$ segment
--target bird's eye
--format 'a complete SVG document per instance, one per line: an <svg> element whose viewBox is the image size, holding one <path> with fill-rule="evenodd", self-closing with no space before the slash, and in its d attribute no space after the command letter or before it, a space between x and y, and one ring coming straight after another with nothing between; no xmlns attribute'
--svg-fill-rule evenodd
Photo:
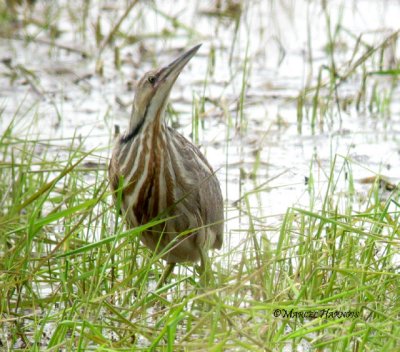
<svg viewBox="0 0 400 352"><path fill-rule="evenodd" d="M150 84L154 84L156 80L156 77L154 76L149 76L148 79L148 81Z"/></svg>

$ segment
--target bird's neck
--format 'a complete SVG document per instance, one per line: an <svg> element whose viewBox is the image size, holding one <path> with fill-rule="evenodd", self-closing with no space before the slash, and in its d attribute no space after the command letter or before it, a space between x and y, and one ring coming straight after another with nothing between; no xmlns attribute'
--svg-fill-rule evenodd
<svg viewBox="0 0 400 352"><path fill-rule="evenodd" d="M157 131L161 133L163 128L166 128L165 121L164 117L166 108L166 99L159 107L153 104L148 104L144 110L145 111L141 111L133 105L133 107L128 129L124 136L122 137L121 142L129 142L134 140L136 136L143 134L145 130L149 131L150 130L154 131L157 136Z"/></svg>

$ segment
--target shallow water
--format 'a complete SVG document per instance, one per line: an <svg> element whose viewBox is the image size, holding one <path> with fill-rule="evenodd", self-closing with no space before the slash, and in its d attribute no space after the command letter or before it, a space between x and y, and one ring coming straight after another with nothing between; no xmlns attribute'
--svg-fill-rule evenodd
<svg viewBox="0 0 400 352"><path fill-rule="evenodd" d="M307 97L303 110L303 121L298 123L298 96L305 87L316 87L320 67L330 65L328 20L333 34L338 23L341 29L335 42L335 65L339 74L345 76L352 64L364 55L368 46L377 46L397 28L400 15L400 3L380 0L329 2L329 8L325 13L319 1L245 1L236 35L235 18L214 16L216 10L212 2L157 2L153 5L141 4L134 8L120 29L131 35L147 35L148 39L128 45L122 36L114 42L120 49L121 67L118 71L114 64L114 52L107 46L100 56L94 40L94 24L100 15L103 33L107 33L123 11L117 4L95 5L81 23L82 29L71 18L70 13L82 13L80 2L37 2L34 15L40 18L45 8L50 8L61 33L53 47L47 32L32 24L19 29L9 27L0 41L0 96L0 133L4 132L14 117L13 136L43 141L36 148L35 162L52 156L62 162L68 157L70 149L82 144L85 151L97 149L86 162L105 169L110 155L114 125L119 125L123 131L128 124L135 82L146 70L169 62L178 55L178 50L203 42L203 46L180 76L171 94L171 105L177 115L169 119L188 139L193 136L192 118L193 100L207 99L196 142L217 171L226 203L226 231L225 252L242 242L249 227L249 209L256 229L272 242L276 241L282 217L289 207L304 207L320 211L332 165L335 171L336 194L339 210L345 214L350 201L353 210L362 209L372 185L361 181L376 174L386 175L394 185L399 182L400 166L400 92L394 76L368 75L365 96L357 110L354 102L362 87L363 73L396 68L399 51L394 41L382 51L382 65L376 55L369 59L332 92L328 83L320 92L320 104L326 106L327 112L318 111L315 127L311 125L313 90ZM89 53L87 59L79 53L63 49L59 44ZM95 73L96 61L99 57L104 70L102 75ZM350 192L348 176L351 172L354 181L354 193ZM31 43L17 38L28 34L36 38ZM322 70L322 81L329 83L329 71ZM172 20L163 14L175 18L179 23L174 28ZM359 49L355 50L358 38L363 39ZM381 190L382 200L391 193ZM38 290L46 297L46 288Z"/></svg>

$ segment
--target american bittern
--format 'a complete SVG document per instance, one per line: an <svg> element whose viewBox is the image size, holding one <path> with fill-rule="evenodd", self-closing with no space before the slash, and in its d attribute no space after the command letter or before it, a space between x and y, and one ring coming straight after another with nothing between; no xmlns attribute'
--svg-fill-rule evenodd
<svg viewBox="0 0 400 352"><path fill-rule="evenodd" d="M109 175L114 195L120 186L121 176L123 180L121 210L125 214L127 225L132 228L147 223L161 214L173 218L160 225L155 226L141 234L141 241L149 248L158 253L171 246L162 257L169 263L158 284L167 278L176 263L183 262L196 262L200 260L204 269L207 249L220 249L223 241L223 201L219 183L211 167L199 149L174 129L167 126L164 117L170 90L184 67L199 49L199 45L186 52L167 66L147 73L142 77L137 86L128 130L120 137L115 146L109 168ZM172 246L171 241L177 241Z"/></svg>

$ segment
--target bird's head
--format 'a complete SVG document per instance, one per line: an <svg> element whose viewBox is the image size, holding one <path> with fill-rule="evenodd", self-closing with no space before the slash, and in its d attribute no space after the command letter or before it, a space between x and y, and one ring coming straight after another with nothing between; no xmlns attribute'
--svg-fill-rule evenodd
<svg viewBox="0 0 400 352"><path fill-rule="evenodd" d="M165 109L171 89L177 78L182 70L199 49L200 44L187 51L167 66L148 72L141 78L137 86L133 106L132 114L128 133L126 137L134 137L146 123L152 123L157 119L161 119Z"/></svg>

